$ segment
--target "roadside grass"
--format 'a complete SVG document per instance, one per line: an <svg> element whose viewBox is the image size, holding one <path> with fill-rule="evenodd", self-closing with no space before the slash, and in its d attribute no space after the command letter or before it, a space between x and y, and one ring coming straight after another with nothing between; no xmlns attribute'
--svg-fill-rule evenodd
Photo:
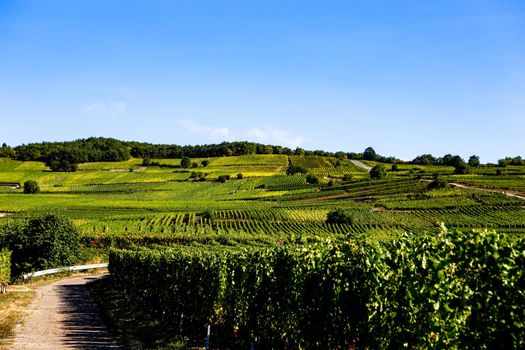
<svg viewBox="0 0 525 350"><path fill-rule="evenodd" d="M0 349L8 349L16 324L20 322L24 316L26 308L33 299L35 295L35 291L24 287L9 287L7 293L3 294L0 294Z"/></svg>
<svg viewBox="0 0 525 350"><path fill-rule="evenodd" d="M155 349L168 350L188 349L189 347L185 340L174 340L174 336L178 331L172 322L162 322L160 315L153 314L135 303L124 293L114 288L111 281L110 277L106 276L87 285L91 295L97 304L101 314L107 326L123 345L127 349Z"/></svg>

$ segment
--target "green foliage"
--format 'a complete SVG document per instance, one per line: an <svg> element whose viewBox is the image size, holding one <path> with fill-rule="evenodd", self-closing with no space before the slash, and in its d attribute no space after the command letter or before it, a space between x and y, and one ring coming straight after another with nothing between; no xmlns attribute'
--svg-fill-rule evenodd
<svg viewBox="0 0 525 350"><path fill-rule="evenodd" d="M384 165L382 164L378 164L372 168L370 172L370 178L373 179L382 179L386 177L386 170Z"/></svg>
<svg viewBox="0 0 525 350"><path fill-rule="evenodd" d="M207 167L209 164L209 160L206 159L201 161L201 165L204 167Z"/></svg>
<svg viewBox="0 0 525 350"><path fill-rule="evenodd" d="M301 166L291 165L289 165L286 170L286 174L289 176L297 174L306 174L308 170Z"/></svg>
<svg viewBox="0 0 525 350"><path fill-rule="evenodd" d="M24 193L27 194L35 194L40 192L40 189L37 182L33 180L29 180L24 182Z"/></svg>
<svg viewBox="0 0 525 350"><path fill-rule="evenodd" d="M449 185L447 181L437 174L434 174L432 182L429 183L428 188L431 189L443 189L448 187Z"/></svg>
<svg viewBox="0 0 525 350"><path fill-rule="evenodd" d="M183 168L187 168L191 167L192 163L190 158L188 157L183 157L181 160L180 166Z"/></svg>
<svg viewBox="0 0 525 350"><path fill-rule="evenodd" d="M11 274L11 251L10 251L6 249L2 249L0 252L0 284L7 284L10 282Z"/></svg>
<svg viewBox="0 0 525 350"><path fill-rule="evenodd" d="M150 166L152 165L152 161L151 158L147 157L145 158L144 158L142 162L142 166Z"/></svg>
<svg viewBox="0 0 525 350"><path fill-rule="evenodd" d="M468 165L472 167L476 167L480 165L480 160L479 156L475 155L471 155L468 161Z"/></svg>
<svg viewBox="0 0 525 350"><path fill-rule="evenodd" d="M330 212L327 214L327 218L326 223L329 224L352 224L355 222L351 213L347 211L339 209L336 210Z"/></svg>
<svg viewBox="0 0 525 350"><path fill-rule="evenodd" d="M265 348L323 348L422 349L516 349L525 347L525 243L511 245L503 236L493 232L448 232L444 230L437 235L405 235L388 243L375 244L331 243L299 247L240 250L205 247L195 247L154 250L112 251L110 255L110 270L117 284L134 298L155 310L163 310L177 322L181 312L189 317L188 333L211 323L218 333L229 335L217 341L216 347L243 348L257 337L258 346Z"/></svg>
<svg viewBox="0 0 525 350"><path fill-rule="evenodd" d="M224 183L231 178L230 177L229 175L220 175L219 177L218 175L217 181L221 183Z"/></svg>
<svg viewBox="0 0 525 350"><path fill-rule="evenodd" d="M468 165L467 164L463 162L460 162L453 166L455 167L454 173L457 174L466 174L470 173L470 169Z"/></svg>
<svg viewBox="0 0 525 350"><path fill-rule="evenodd" d="M79 251L79 233L70 220L64 217L50 214L45 214L22 221L10 222L1 228L0 245L12 251L12 270L14 277L22 273L32 271L63 266L68 266L76 262Z"/></svg>
<svg viewBox="0 0 525 350"><path fill-rule="evenodd" d="M307 174L306 177L306 182L309 184L317 184L319 183L319 179L315 175L309 174Z"/></svg>
<svg viewBox="0 0 525 350"><path fill-rule="evenodd" d="M372 160L370 161L376 160L377 156L377 154L373 148L371 147L367 147L363 153L363 159L366 160Z"/></svg>
<svg viewBox="0 0 525 350"><path fill-rule="evenodd" d="M242 173L238 173L236 177L238 179L243 179L243 174Z"/></svg>

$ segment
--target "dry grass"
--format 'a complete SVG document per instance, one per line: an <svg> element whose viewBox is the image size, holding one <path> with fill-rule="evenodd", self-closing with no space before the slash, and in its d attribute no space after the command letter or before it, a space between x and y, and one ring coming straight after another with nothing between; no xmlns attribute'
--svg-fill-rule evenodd
<svg viewBox="0 0 525 350"><path fill-rule="evenodd" d="M25 315L26 309L29 304L33 299L35 295L35 291L29 288L17 286L9 288L7 293L3 294L0 294L0 349L8 349L9 347L10 337L12 336L15 325L22 320Z"/></svg>

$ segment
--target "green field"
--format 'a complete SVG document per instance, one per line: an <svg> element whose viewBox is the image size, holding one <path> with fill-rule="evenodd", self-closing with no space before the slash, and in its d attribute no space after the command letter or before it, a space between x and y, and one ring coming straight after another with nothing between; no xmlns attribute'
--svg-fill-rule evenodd
<svg viewBox="0 0 525 350"><path fill-rule="evenodd" d="M95 241L110 237L126 236L131 241L143 242L142 238L156 235L169 241L170 235L187 234L242 236L244 241L257 240L268 242L303 239L315 241L328 237L343 238L349 235L361 235L371 240L390 239L405 231L416 232L435 231L443 221L447 226L465 229L478 228L492 228L519 238L525 231L525 200L497 192L510 191L517 194L525 192L525 167L513 167L503 176L493 176L494 168L482 167L467 175L453 175L453 167L400 164L397 171L388 171L386 179L370 180L366 171L345 160L319 156L253 155L207 158L209 164L205 167L200 164L204 158L192 159L199 167L184 169L180 168L180 159L153 159L155 166L141 166L142 159L133 159L123 162L80 163L77 173L50 172L43 163L0 159L0 184L23 183L28 180L37 180L42 193L30 195L6 185L0 187L0 212L4 212L2 221L17 215L42 212L58 212L70 218L79 226L86 238ZM327 212L337 209L346 209L352 214L352 223L338 226L325 224ZM428 181L435 172L441 174L450 182L464 184L470 187L428 190ZM285 176L287 164L302 166L320 179L320 184L307 184L304 175ZM219 175L230 175L231 179L223 183L215 181ZM202 212L212 212L215 217L213 221L203 219ZM192 172L202 173L203 181L193 181ZM343 182L342 177L345 173L351 175L351 180ZM243 179L236 179L239 173L243 175Z"/></svg>

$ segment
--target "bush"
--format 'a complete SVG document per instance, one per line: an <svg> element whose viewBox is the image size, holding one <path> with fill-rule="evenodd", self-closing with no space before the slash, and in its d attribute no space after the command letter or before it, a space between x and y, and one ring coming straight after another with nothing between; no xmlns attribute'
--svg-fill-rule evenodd
<svg viewBox="0 0 525 350"><path fill-rule="evenodd" d="M24 183L24 193L27 194L35 194L40 192L40 190L39 186L37 182L32 180L29 180Z"/></svg>
<svg viewBox="0 0 525 350"><path fill-rule="evenodd" d="M144 158L142 162L142 166L151 166L152 164L152 162L150 158L146 157L147 158Z"/></svg>
<svg viewBox="0 0 525 350"><path fill-rule="evenodd" d="M317 184L319 183L319 179L315 176L311 174L307 174L306 177L306 182L309 184Z"/></svg>
<svg viewBox="0 0 525 350"><path fill-rule="evenodd" d="M386 170L383 164L378 164L371 169L370 173L370 177L373 179L381 179L386 177Z"/></svg>
<svg viewBox="0 0 525 350"><path fill-rule="evenodd" d="M431 189L441 189L446 188L449 186L447 181L437 174L434 174L433 179L433 181L429 183L428 188Z"/></svg>
<svg viewBox="0 0 525 350"><path fill-rule="evenodd" d="M459 163L454 166L455 168L454 173L457 174L466 174L470 173L470 169L468 165L466 163L462 162L463 163Z"/></svg>
<svg viewBox="0 0 525 350"><path fill-rule="evenodd" d="M77 230L70 220L64 217L50 214L44 214L24 221L12 222L2 227L0 234L0 242L2 247L12 250L12 262L11 266L14 277L26 272L71 265L77 261L79 252L79 244L80 236Z"/></svg>
<svg viewBox="0 0 525 350"><path fill-rule="evenodd" d="M244 174L241 173L237 174L237 179L243 179L243 175Z"/></svg>
<svg viewBox="0 0 525 350"><path fill-rule="evenodd" d="M307 172L307 171L304 167L298 166L290 165L287 167L286 174L289 175L302 174L306 174Z"/></svg>
<svg viewBox="0 0 525 350"><path fill-rule="evenodd" d="M229 178L229 176L225 175L219 175L217 181L221 183L222 183L226 182Z"/></svg>
<svg viewBox="0 0 525 350"><path fill-rule="evenodd" d="M205 167L209 165L209 160L202 160L201 163L202 166Z"/></svg>
<svg viewBox="0 0 525 350"><path fill-rule="evenodd" d="M397 170L399 169L397 164L392 164L391 169L392 173L393 172L399 171Z"/></svg>
<svg viewBox="0 0 525 350"><path fill-rule="evenodd" d="M185 157L181 159L181 167L183 168L187 168L191 167L192 163L190 158L189 157Z"/></svg>
<svg viewBox="0 0 525 350"><path fill-rule="evenodd" d="M353 218L350 212L345 211L340 209L337 210L333 211L332 211L327 214L327 218L326 223L329 224L353 224Z"/></svg>

